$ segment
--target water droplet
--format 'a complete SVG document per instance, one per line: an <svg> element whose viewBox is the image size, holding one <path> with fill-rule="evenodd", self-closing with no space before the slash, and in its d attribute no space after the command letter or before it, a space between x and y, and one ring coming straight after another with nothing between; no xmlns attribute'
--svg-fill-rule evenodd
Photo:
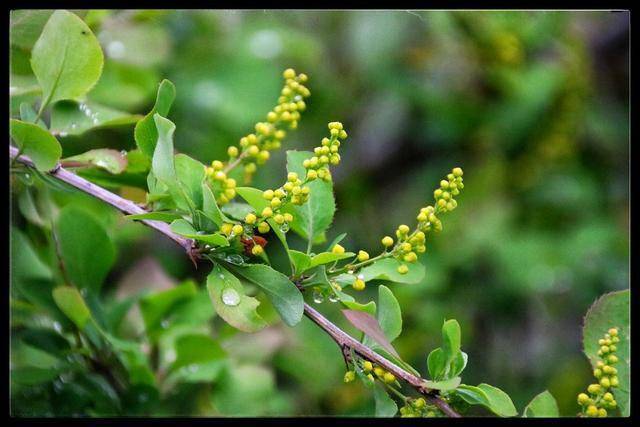
<svg viewBox="0 0 640 427"><path fill-rule="evenodd" d="M237 254L233 254L229 255L224 259L228 262L232 264L240 265L244 264L244 259L241 255Z"/></svg>
<svg viewBox="0 0 640 427"><path fill-rule="evenodd" d="M362 274L358 274L357 277L358 279L363 280L364 280L365 276Z"/></svg>
<svg viewBox="0 0 640 427"><path fill-rule="evenodd" d="M126 48L124 44L120 41L118 40L114 40L109 43L106 48L108 56L109 56L116 59L124 57L124 56L126 52Z"/></svg>
<svg viewBox="0 0 640 427"><path fill-rule="evenodd" d="M349 274L353 274L354 272L355 271L351 269L346 272Z"/></svg>
<svg viewBox="0 0 640 427"><path fill-rule="evenodd" d="M168 320L164 320L161 322L161 326L163 329L167 329L169 326L169 322Z"/></svg>
<svg viewBox="0 0 640 427"><path fill-rule="evenodd" d="M339 297L336 294L332 293L328 296L328 300L333 303L339 301Z"/></svg>
<svg viewBox="0 0 640 427"><path fill-rule="evenodd" d="M122 156L126 156L128 154L126 150L125 151L124 149L120 151L120 153Z"/></svg>
<svg viewBox="0 0 640 427"><path fill-rule="evenodd" d="M54 322L53 325L54 330L57 332L61 333L62 331L62 325L58 322Z"/></svg>
<svg viewBox="0 0 640 427"><path fill-rule="evenodd" d="M297 102L302 100L302 96L301 95L297 95L293 98L295 99L293 100Z"/></svg>
<svg viewBox="0 0 640 427"><path fill-rule="evenodd" d="M219 278L222 280L226 279L225 278L224 274L220 273L222 274L219 274Z"/></svg>
<svg viewBox="0 0 640 427"><path fill-rule="evenodd" d="M313 295L313 301L318 304L324 302L324 297L320 291L318 290L314 290Z"/></svg>
<svg viewBox="0 0 640 427"><path fill-rule="evenodd" d="M83 103L80 103L79 106L79 110L84 112L87 108L87 105Z"/></svg>
<svg viewBox="0 0 640 427"><path fill-rule="evenodd" d="M288 232L290 228L289 224L285 222L280 226L280 230L284 233Z"/></svg>
<svg viewBox="0 0 640 427"><path fill-rule="evenodd" d="M238 292L234 289L232 288L227 288L222 291L222 293L221 298L224 304L228 306L237 306L240 302L240 296Z"/></svg>
<svg viewBox="0 0 640 427"><path fill-rule="evenodd" d="M189 365L187 369L188 369L189 372L194 373L198 371L199 369L198 365L194 364L190 364L192 365Z"/></svg>

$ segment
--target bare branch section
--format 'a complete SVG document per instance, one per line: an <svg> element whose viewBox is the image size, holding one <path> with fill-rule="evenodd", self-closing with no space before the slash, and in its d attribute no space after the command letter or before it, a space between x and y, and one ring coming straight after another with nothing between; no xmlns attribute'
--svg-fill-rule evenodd
<svg viewBox="0 0 640 427"><path fill-rule="evenodd" d="M305 315L328 334L339 346L345 357L350 357L351 350L360 357L378 365L406 382L426 398L428 402L436 406L449 417L461 417L442 398L438 396L436 391L426 388L424 379L404 370L383 357L342 330L305 302L304 311ZM128 215L143 214L148 212L134 203L90 182L59 165L47 174L101 200ZM141 222L170 238L183 248L194 263L199 255L193 240L185 238L174 233L166 223L152 220L141 220ZM10 145L10 158L29 167L34 167L32 160L23 154L18 157L18 149Z"/></svg>

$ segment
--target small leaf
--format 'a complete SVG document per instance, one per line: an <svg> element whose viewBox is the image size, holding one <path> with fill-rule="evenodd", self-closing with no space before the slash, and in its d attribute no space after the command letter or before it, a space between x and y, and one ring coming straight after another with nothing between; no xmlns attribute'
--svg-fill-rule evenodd
<svg viewBox="0 0 640 427"><path fill-rule="evenodd" d="M375 341L390 353L397 357L399 357L397 352L385 336L376 318L365 312L362 311L343 309L342 312L350 323Z"/></svg>
<svg viewBox="0 0 640 427"><path fill-rule="evenodd" d="M111 149L94 149L78 155L67 158L62 160L63 163L69 163L69 162L82 164L84 163L90 166L92 165L104 169L113 174L120 174L127 168L127 157L118 151Z"/></svg>
<svg viewBox="0 0 640 427"><path fill-rule="evenodd" d="M43 120L40 118L37 119L37 114L33 108L29 103L24 102L20 104L20 118L23 122L32 123L36 124L43 129L48 131L47 127Z"/></svg>
<svg viewBox="0 0 640 427"><path fill-rule="evenodd" d="M390 289L383 285L378 287L378 305L377 318L382 330L391 343L399 336L402 330L402 319L400 306Z"/></svg>
<svg viewBox="0 0 640 427"><path fill-rule="evenodd" d="M171 223L170 227L173 232L192 239L200 241L215 246L229 246L229 242L225 236L219 233L209 234L199 234L188 221L181 219L177 219Z"/></svg>
<svg viewBox="0 0 640 427"><path fill-rule="evenodd" d="M456 389L461 383L461 378L458 376L446 380L434 382L435 381L425 381L425 386L430 389L445 391Z"/></svg>
<svg viewBox="0 0 640 427"><path fill-rule="evenodd" d="M10 119L10 135L24 154L30 157L38 170L45 171L53 169L56 165L62 154L62 150L58 141L47 131L35 124L13 119Z"/></svg>
<svg viewBox="0 0 640 427"><path fill-rule="evenodd" d="M356 254L351 252L347 252L340 254L329 252L322 252L312 257L310 264L308 268L313 268L319 265L322 265L349 258L353 258Z"/></svg>
<svg viewBox="0 0 640 427"><path fill-rule="evenodd" d="M442 329L443 344L442 348L445 356L445 362L448 366L455 359L460 351L461 339L461 333L459 324L455 319L451 319L444 322Z"/></svg>
<svg viewBox="0 0 640 427"><path fill-rule="evenodd" d="M583 347L585 352L594 370L599 359L597 353L600 347L598 342L610 328L618 328L619 343L615 344L617 348L616 354L619 360L615 366L618 371L619 386L612 390L621 412L622 416L629 416L630 412L630 335L630 293L628 289L622 291L612 292L604 295L591 306L585 316L583 331Z"/></svg>
<svg viewBox="0 0 640 427"><path fill-rule="evenodd" d="M387 394L387 392L380 387L374 387L375 413L375 417L392 417L396 414L398 410L396 402Z"/></svg>
<svg viewBox="0 0 640 427"><path fill-rule="evenodd" d="M205 176L205 168L202 163L184 154L177 154L174 158L177 179L179 180L186 195L193 203L198 210L203 207L203 187Z"/></svg>
<svg viewBox="0 0 640 427"><path fill-rule="evenodd" d="M373 300L365 304L361 304L354 301L344 300L346 299L341 298L341 302L348 308L354 310L362 311L367 313L373 316L376 314L376 304Z"/></svg>
<svg viewBox="0 0 640 427"><path fill-rule="evenodd" d="M53 11L49 10L12 10L10 16L10 40L11 44L26 50L31 50L41 33L43 28L51 15Z"/></svg>
<svg viewBox="0 0 640 427"><path fill-rule="evenodd" d="M79 289L87 289L97 294L114 262L116 255L114 245L102 224L90 214L83 210L72 205L67 205L61 210L57 222L57 237L59 243L61 258L70 279Z"/></svg>
<svg viewBox="0 0 640 427"><path fill-rule="evenodd" d="M523 417L550 418L559 417L559 411L556 400L548 390L547 390L535 396L525 408L523 412Z"/></svg>
<svg viewBox="0 0 640 427"><path fill-rule="evenodd" d="M43 90L44 104L52 103L59 100L79 98L86 94L97 82L102 72L103 62L103 54L98 41L88 26L76 15L67 11L59 10L52 14L32 50L31 65L34 73Z"/></svg>
<svg viewBox="0 0 640 427"><path fill-rule="evenodd" d="M219 227L226 222L230 222L228 218L222 213L215 200L215 198L209 186L204 181L202 184L203 208L203 212L207 218L208 218Z"/></svg>
<svg viewBox="0 0 640 427"><path fill-rule="evenodd" d="M337 244L341 242L347 235L347 233L341 233L328 245L326 250L329 251Z"/></svg>
<svg viewBox="0 0 640 427"><path fill-rule="evenodd" d="M310 268L311 262L311 257L305 253L295 250L289 250L289 258L292 260L296 273L301 273L305 271Z"/></svg>
<svg viewBox="0 0 640 427"><path fill-rule="evenodd" d="M294 326L299 323L303 315L304 309L304 302L302 294L294 284L283 274L266 265L260 264L246 264L242 266L233 266L232 270L246 279L262 288L267 295L285 323L289 326Z"/></svg>
<svg viewBox="0 0 640 427"><path fill-rule="evenodd" d="M223 213L236 220L244 220L247 214L255 212L255 209L247 203L242 203L233 201L229 203L222 206L221 210Z"/></svg>
<svg viewBox="0 0 640 427"><path fill-rule="evenodd" d="M259 315L256 310L260 303L257 299L247 296L241 283L236 277L218 264L214 264L214 266L207 278L207 288L214 307L219 316L228 323L238 329L245 332L255 332L265 327L266 323ZM239 300L236 305L229 295L233 296L230 291L224 292L229 289L237 293ZM227 298L227 303L224 302L223 297Z"/></svg>
<svg viewBox="0 0 640 427"><path fill-rule="evenodd" d="M363 280L368 281L376 279L389 281L399 283L413 284L420 283L423 279L425 275L425 268L423 264L417 263L407 263L409 270L406 274L400 274L396 269L402 264L394 258L386 258L375 262L361 269L359 273L365 276Z"/></svg>
<svg viewBox="0 0 640 427"><path fill-rule="evenodd" d="M442 378L446 368L446 358L445 354L441 348L436 348L428 354L427 362L428 370L430 375L432 379L437 380Z"/></svg>
<svg viewBox="0 0 640 427"><path fill-rule="evenodd" d="M61 286L53 289L53 298L59 308L79 329L83 329L87 323L91 318L91 314L88 308L79 292L76 288L69 286Z"/></svg>
<svg viewBox="0 0 640 427"><path fill-rule="evenodd" d="M120 111L92 102L61 101L54 104L51 110L51 132L56 135L64 136L69 135L80 135L88 131L96 129L129 125L135 124L142 116L131 114L127 112Z"/></svg>
<svg viewBox="0 0 640 427"><path fill-rule="evenodd" d="M204 365L209 362L222 360L226 355L219 342L204 334L186 334L179 337L175 343L176 359L169 370L173 371L186 366L192 367Z"/></svg>
<svg viewBox="0 0 640 427"><path fill-rule="evenodd" d="M154 119L156 113L163 117L167 116L176 95L175 87L171 81L165 79L160 83L155 104L152 110L142 119L137 123L134 132L135 141L140 150L149 157L153 158L158 137L158 133Z"/></svg>
<svg viewBox="0 0 640 427"><path fill-rule="evenodd" d="M484 383L477 386L484 392L488 399L489 403L488 408L497 415L504 417L512 417L517 415L517 411L512 402L510 397L503 391L496 387Z"/></svg>

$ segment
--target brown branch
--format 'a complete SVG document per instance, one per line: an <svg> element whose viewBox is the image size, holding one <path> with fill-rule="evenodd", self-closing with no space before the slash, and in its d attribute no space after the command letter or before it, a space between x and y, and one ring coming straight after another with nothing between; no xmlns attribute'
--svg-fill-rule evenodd
<svg viewBox="0 0 640 427"><path fill-rule="evenodd" d="M437 393L437 391L428 389L424 379L404 370L349 335L338 327L309 305L305 303L304 308L304 314L323 330L337 343L346 359L350 358L351 350L360 357L378 365L387 371L406 382L426 398L428 402L436 406L450 417L461 417ZM64 182L111 205L126 214L142 214L148 212L134 203L108 191L59 166L48 172L51 176ZM194 263L199 254L193 240L187 239L172 232L167 224L159 221L141 220L144 224L151 227L178 243L187 253ZM29 167L34 167L32 160L23 155L19 155L17 148L10 146L10 158Z"/></svg>

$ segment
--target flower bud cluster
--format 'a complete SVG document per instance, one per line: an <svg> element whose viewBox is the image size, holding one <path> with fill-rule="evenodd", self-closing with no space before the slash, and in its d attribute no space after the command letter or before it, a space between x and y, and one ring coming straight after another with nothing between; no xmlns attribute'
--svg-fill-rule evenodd
<svg viewBox="0 0 640 427"><path fill-rule="evenodd" d="M327 125L330 131L330 137L322 138L321 146L314 148L314 156L304 161L303 165L306 170L306 181L312 181L316 179L321 179L327 181L331 181L332 177L329 169L329 165L338 165L341 159L338 151L342 140L347 139L347 134L343 127L342 123L338 122L332 122Z"/></svg>
<svg viewBox="0 0 640 427"><path fill-rule="evenodd" d="M264 164L270 157L270 152L280 148L282 140L286 137L287 130L292 130L297 128L301 114L306 108L305 98L310 97L310 90L304 85L308 80L307 74L298 74L292 69L288 69L283 72L285 84L278 99L278 105L266 115L266 121L257 123L255 127L255 132L242 137L239 142L239 146L230 146L227 151L229 159L226 165L219 161L212 162L211 168L207 168L207 176L224 183L223 175L237 165L244 165L245 180L248 182L257 169L257 165ZM219 188L214 188L214 194L220 193L216 198L219 204L223 205L233 198L232 193L224 185ZM214 164L222 165L218 169Z"/></svg>
<svg viewBox="0 0 640 427"><path fill-rule="evenodd" d="M436 417L440 414L437 408L432 405L428 405L424 398L420 397L415 399L407 399L406 404L399 409L401 417L405 418L428 417Z"/></svg>
<svg viewBox="0 0 640 427"><path fill-rule="evenodd" d="M402 263L397 270L400 274L406 274L409 270L408 266L403 263L415 263L418 259L418 254L426 252L426 233L433 230L438 232L442 230L442 225L441 221L436 214L440 212L446 212L455 209L457 203L454 197L458 195L464 186L462 177L463 173L462 168L456 167L447 175L447 179L440 182L440 188L434 191L435 202L435 206L427 206L422 208L417 216L417 228L411 232L410 227L404 224L399 226L396 231L397 242L390 236L385 236L380 242L393 257Z"/></svg>
<svg viewBox="0 0 640 427"><path fill-rule="evenodd" d="M210 179L213 191L216 195L216 201L219 205L223 205L227 203L236 196L236 180L227 176L223 169L224 169L224 165L221 161L215 160L211 162L211 166L205 169L206 176Z"/></svg>
<svg viewBox="0 0 640 427"><path fill-rule="evenodd" d="M308 200L310 192L310 188L303 185L304 183L299 178L296 172L290 172L287 177L287 182L282 186L276 190L268 189L263 192L263 198L269 202L269 206L265 207L257 216L253 214L248 214L244 221L250 224L258 223L258 228L261 233L269 232L269 227L265 220L272 218L279 225L286 227L294 219L292 214L283 212L284 206L288 203L292 203L296 205L301 205Z"/></svg>
<svg viewBox="0 0 640 427"><path fill-rule="evenodd" d="M619 383L617 375L617 369L613 366L618 362L618 358L614 353L618 350L616 345L620 340L618 336L619 332L617 328L611 328L598 343L601 346L597 353L601 360L597 361L593 375L599 381L588 386L587 393L579 393L577 400L582 409L581 415L588 417L607 417L607 410L613 410L618 406L613 394L609 391L613 388L618 387Z"/></svg>

